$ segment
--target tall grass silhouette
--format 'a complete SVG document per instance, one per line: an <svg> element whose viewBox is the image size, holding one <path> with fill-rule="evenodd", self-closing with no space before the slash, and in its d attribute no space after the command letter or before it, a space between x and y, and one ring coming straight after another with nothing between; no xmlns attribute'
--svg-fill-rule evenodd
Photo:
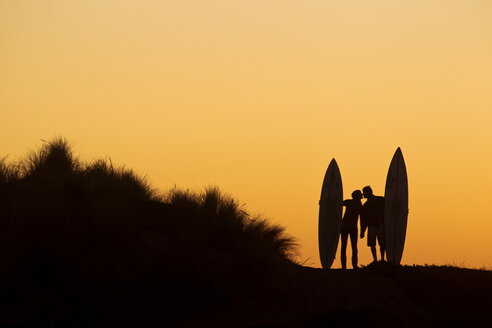
<svg viewBox="0 0 492 328"><path fill-rule="evenodd" d="M67 141L61 138L59 138L43 145L39 151L31 151L26 158L21 162L24 175L29 175L50 174L53 176L64 176L72 173L80 169L80 161L74 157Z"/></svg>
<svg viewBox="0 0 492 328"><path fill-rule="evenodd" d="M266 219L259 216L252 216L240 206L239 202L231 197L222 193L217 187L208 187L203 193L196 193L176 189L172 189L166 196L168 203L174 208L189 212L202 219L211 226L219 228L218 231L228 231L224 236L230 236L232 240L237 240L238 234L242 235L241 238L243 242L248 239L252 242L256 242L263 245L270 251L286 259L293 260L297 254L297 244L294 238L285 234L285 229L281 226L272 224Z"/></svg>
<svg viewBox="0 0 492 328"><path fill-rule="evenodd" d="M282 266L291 265L296 253L296 243L280 226L271 224L266 219L251 215L233 198L220 192L218 188L210 187L201 192L191 192L175 188L161 195L145 180L129 169L114 166L109 160L97 160L87 164L75 156L66 140L59 138L45 144L37 151L33 151L17 162L0 160L0 287L8 281L9 291L0 294L0 302L14 317L20 309L27 313L45 313L44 320L25 315L25 324L45 324L90 325L94 324L129 325L154 320L156 314L172 319L191 311L198 311L207 304L226 301L243 294L256 293L269 288ZM7 301L11 294L16 295L16 302Z"/></svg>

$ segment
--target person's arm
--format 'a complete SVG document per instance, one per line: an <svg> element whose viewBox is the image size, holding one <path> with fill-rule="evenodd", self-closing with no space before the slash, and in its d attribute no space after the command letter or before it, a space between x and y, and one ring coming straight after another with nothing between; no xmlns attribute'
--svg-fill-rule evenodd
<svg viewBox="0 0 492 328"><path fill-rule="evenodd" d="M360 225L361 229L360 238L364 238L365 232L367 228L367 216L366 211L364 207L362 207L360 215Z"/></svg>

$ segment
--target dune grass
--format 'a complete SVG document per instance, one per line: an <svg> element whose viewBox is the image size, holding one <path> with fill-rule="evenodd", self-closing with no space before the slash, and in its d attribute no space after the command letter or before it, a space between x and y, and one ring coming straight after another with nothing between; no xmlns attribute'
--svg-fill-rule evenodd
<svg viewBox="0 0 492 328"><path fill-rule="evenodd" d="M239 202L230 196L224 194L216 187L208 187L202 192L193 192L176 189L172 189L165 197L166 201L174 208L193 213L197 217L201 217L215 227L223 231L225 236L230 236L235 239L237 234L241 234L243 239L248 238L263 245L274 253L284 258L292 260L297 256L297 249L298 245L293 237L287 235L284 228L279 225L272 224L266 219L259 216L253 216L240 206Z"/></svg>
<svg viewBox="0 0 492 328"><path fill-rule="evenodd" d="M215 302L225 302L234 295L266 288L280 265L291 265L296 253L296 243L280 226L269 223L265 218L250 215L233 197L223 194L217 187L210 187L201 192L192 192L175 188L160 194L143 178L130 169L114 166L108 159L85 163L73 154L67 140L57 138L16 162L0 161L0 293L0 304L9 304L13 316L16 311L39 312L60 311L65 317L56 317L57 323L73 320L82 314L91 322L110 322L117 325L110 317L123 312L119 318L123 321L126 314L141 324L141 319L166 308L165 312L172 316ZM18 298L18 304L6 300L13 292ZM70 308L62 312L60 307Z"/></svg>
<svg viewBox="0 0 492 328"><path fill-rule="evenodd" d="M126 207L147 202L159 203L172 208L174 214L195 224L197 220L203 220L200 225L206 224L213 229L220 231L224 236L240 234L256 241L277 255L291 260L295 257L297 246L295 239L285 234L283 227L268 222L265 218L250 215L233 197L224 194L216 187L208 187L202 192L194 192L174 188L164 194L160 194L150 186L148 182L129 169L122 167L114 167L110 160L97 160L90 163L84 163L72 153L69 143L60 137L50 142L45 142L39 151L32 151L18 162L9 163L4 159L0 161L0 188L5 194L4 200L10 205L22 203L28 206L42 202L53 205L52 209L68 207L72 210L82 208L86 211L96 210L98 205L105 209L112 205L115 214L121 212L119 206Z"/></svg>

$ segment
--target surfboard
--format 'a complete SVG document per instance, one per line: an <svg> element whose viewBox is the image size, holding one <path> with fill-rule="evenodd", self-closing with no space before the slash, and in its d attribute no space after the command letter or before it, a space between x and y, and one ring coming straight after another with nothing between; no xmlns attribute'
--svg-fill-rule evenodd
<svg viewBox="0 0 492 328"><path fill-rule="evenodd" d="M386 249L388 261L394 264L400 264L403 252L406 234L408 215L408 184L406 167L402 152L398 147L393 157L388 171L385 189L385 231Z"/></svg>
<svg viewBox="0 0 492 328"><path fill-rule="evenodd" d="M341 176L339 168L335 159L332 159L325 174L322 186L320 200L318 228L319 250L321 264L324 269L329 269L334 261L338 245L342 216L343 192Z"/></svg>

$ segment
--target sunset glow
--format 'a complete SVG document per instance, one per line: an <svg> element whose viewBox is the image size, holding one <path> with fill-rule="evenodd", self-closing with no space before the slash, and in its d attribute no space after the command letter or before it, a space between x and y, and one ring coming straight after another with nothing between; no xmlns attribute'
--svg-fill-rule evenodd
<svg viewBox="0 0 492 328"><path fill-rule="evenodd" d="M301 246L298 263L319 267L317 232L318 204L323 176L331 158L336 158L341 171L345 197L369 184L377 195L383 195L388 167L396 147L402 148L408 171L410 213L402 264L452 264L470 267L492 267L490 196L492 192L492 19L492 1L359 1L225 1L88 0L84 1L0 1L0 156L15 160L55 136L67 137L83 160L110 157L115 164L131 167L163 193L175 185L183 189L200 190L212 184L243 202L246 208L286 227L288 233L296 237ZM370 252L365 239L359 241L359 264L370 263Z"/></svg>

